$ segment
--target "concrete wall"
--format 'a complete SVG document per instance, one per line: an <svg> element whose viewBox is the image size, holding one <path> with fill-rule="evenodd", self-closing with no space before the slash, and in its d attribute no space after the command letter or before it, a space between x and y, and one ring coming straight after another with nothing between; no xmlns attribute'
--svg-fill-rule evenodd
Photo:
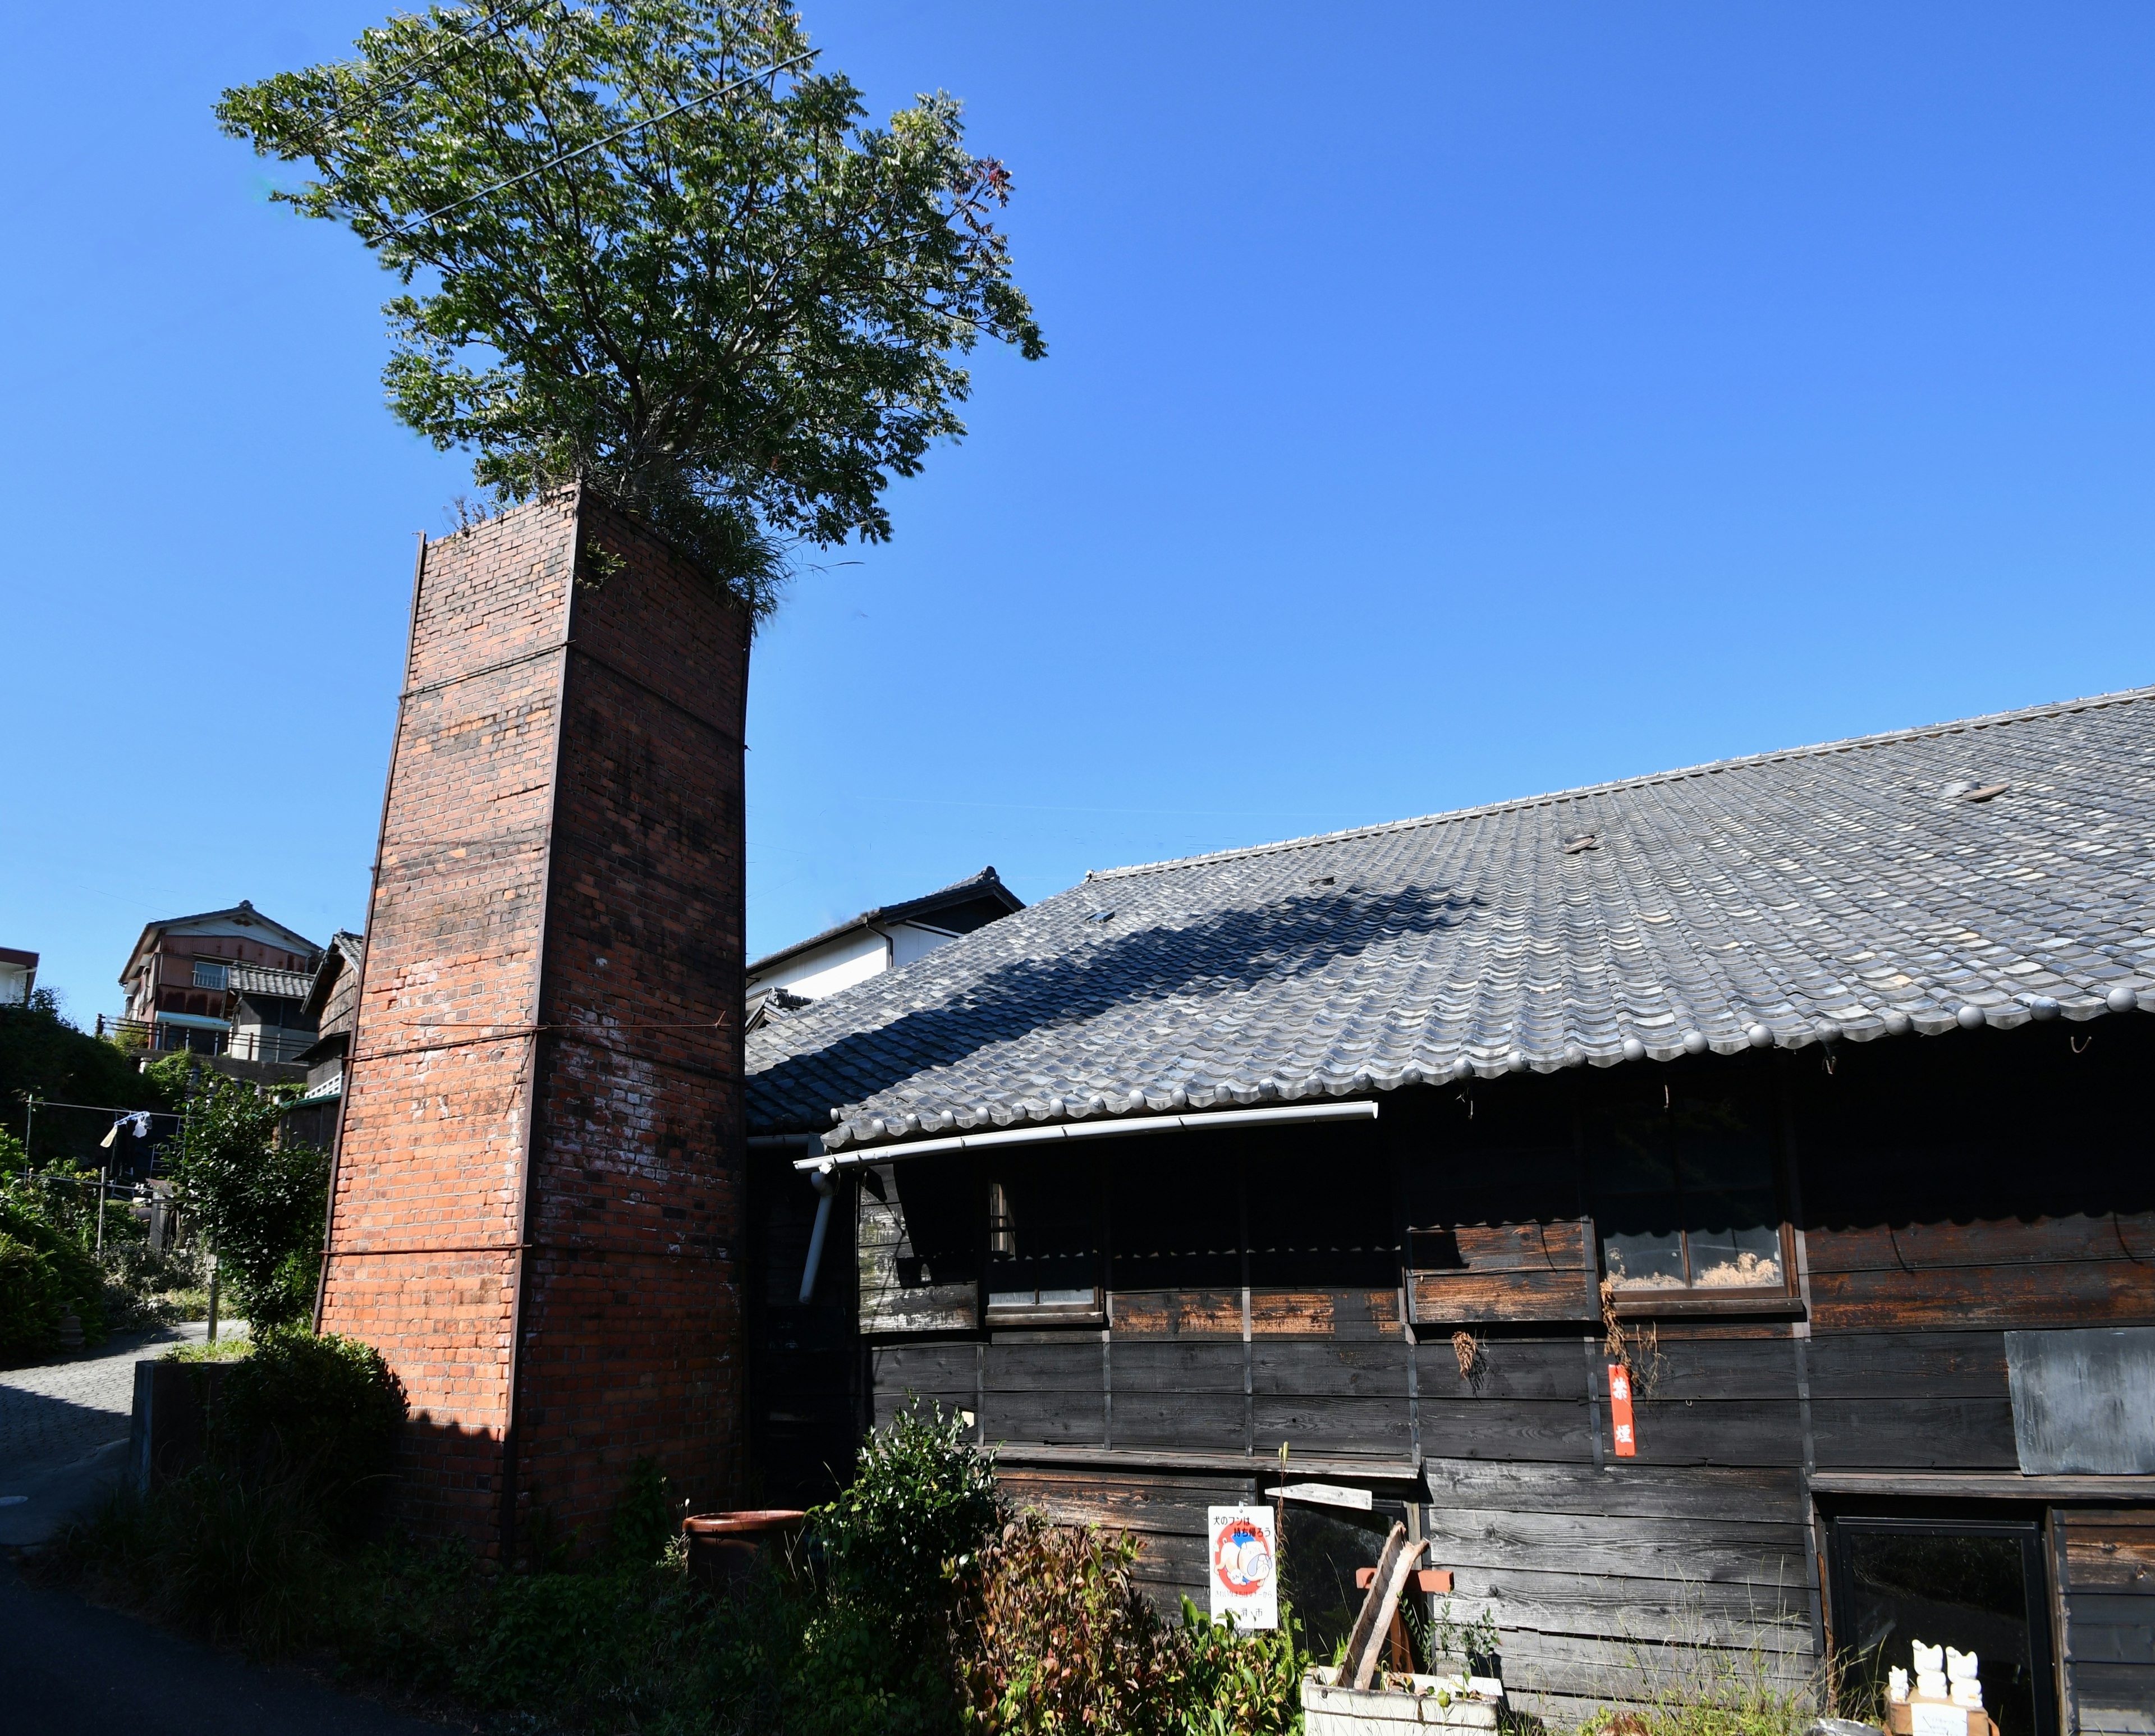
<svg viewBox="0 0 2155 1736"><path fill-rule="evenodd" d="M725 1503L741 1482L740 1014L743 960L741 732L748 645L745 618L665 545L591 498L565 494L451 537L424 551L387 797L336 1170L320 1324L376 1343L405 1383L414 1418L407 1474L408 1518L424 1533L466 1534L486 1554L512 1554L535 1518L596 1543L634 1462L654 1458L699 1508ZM595 546L626 563L596 583Z"/></svg>

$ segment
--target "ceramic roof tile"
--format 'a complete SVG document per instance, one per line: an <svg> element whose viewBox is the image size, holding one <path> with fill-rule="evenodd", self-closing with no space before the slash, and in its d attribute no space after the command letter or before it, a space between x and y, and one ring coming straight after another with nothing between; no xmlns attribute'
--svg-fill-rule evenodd
<svg viewBox="0 0 2155 1736"><path fill-rule="evenodd" d="M751 1125L823 1133L829 1148L978 1126L1364 1093L1466 1076L1809 1042L2096 1015L2155 999L2155 689L1748 759L1249 850L1113 870L753 1032L748 1040ZM1979 803L1962 797L1991 783L2006 790Z"/></svg>

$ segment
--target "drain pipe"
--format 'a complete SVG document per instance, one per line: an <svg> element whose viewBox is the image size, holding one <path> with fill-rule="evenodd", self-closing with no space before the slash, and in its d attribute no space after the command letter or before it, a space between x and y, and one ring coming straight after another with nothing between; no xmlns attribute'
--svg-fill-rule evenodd
<svg viewBox="0 0 2155 1736"><path fill-rule="evenodd" d="M837 1187L835 1165L827 1160L805 1173L820 1197L814 1221L799 1294L799 1302L805 1305L812 1300Z"/></svg>

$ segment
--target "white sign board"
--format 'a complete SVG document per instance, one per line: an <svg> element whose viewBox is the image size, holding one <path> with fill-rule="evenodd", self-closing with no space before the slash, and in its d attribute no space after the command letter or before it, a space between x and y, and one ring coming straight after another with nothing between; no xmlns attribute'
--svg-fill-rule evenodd
<svg viewBox="0 0 2155 1736"><path fill-rule="evenodd" d="M1280 1554L1272 1510L1263 1507L1232 1506L1208 1508L1207 1533L1210 1549L1211 1615L1214 1621L1230 1621L1238 1631L1277 1628L1277 1575Z"/></svg>
<svg viewBox="0 0 2155 1736"><path fill-rule="evenodd" d="M1967 1711L1958 1707L1932 1702L1927 1703L1911 1701L1910 1705L1912 1736L1967 1736L1969 1721Z"/></svg>

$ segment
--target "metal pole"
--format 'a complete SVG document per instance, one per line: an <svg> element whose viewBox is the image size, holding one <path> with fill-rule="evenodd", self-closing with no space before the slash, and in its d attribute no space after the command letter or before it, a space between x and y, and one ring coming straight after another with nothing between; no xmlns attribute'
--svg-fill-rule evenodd
<svg viewBox="0 0 2155 1736"><path fill-rule="evenodd" d="M97 1196L96 1256L100 1262L105 1233L105 1194L110 1164L100 1167L99 1174L99 1190Z"/></svg>
<svg viewBox="0 0 2155 1736"><path fill-rule="evenodd" d="M219 1296L219 1261L213 1251L207 1256L209 1269L209 1283L207 1341L213 1344L218 1339Z"/></svg>

